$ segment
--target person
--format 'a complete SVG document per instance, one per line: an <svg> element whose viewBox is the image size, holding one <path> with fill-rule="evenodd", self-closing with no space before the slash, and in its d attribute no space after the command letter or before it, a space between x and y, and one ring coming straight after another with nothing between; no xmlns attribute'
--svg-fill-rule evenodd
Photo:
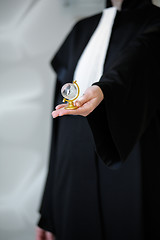
<svg viewBox="0 0 160 240"><path fill-rule="evenodd" d="M159 62L160 52L160 9L152 4L150 0L124 0L115 13L111 10L112 20L110 24L111 29L107 46L96 33L101 28L100 23L105 14L99 14L83 19L76 24L52 60L51 64L57 74L57 81L55 99L56 109L52 112L53 120L53 133L52 138L49 170L40 211L41 216L37 229L37 240L43 239L47 240L56 238L58 240L105 240L129 240L160 239L159 225L160 207L160 196L159 192L160 182L160 96L159 92L160 80ZM72 82L76 76L88 76L88 71L96 73L101 66L103 69L92 82L90 86L85 89L81 96L75 103L78 108L74 110L66 110L62 103L61 88L65 83ZM100 49L106 49L105 54L99 50L100 58L95 55L92 65L92 55L96 50L100 40ZM115 1L107 1L107 12ZM98 43L91 45L92 41ZM82 79L83 84L87 79Z"/></svg>

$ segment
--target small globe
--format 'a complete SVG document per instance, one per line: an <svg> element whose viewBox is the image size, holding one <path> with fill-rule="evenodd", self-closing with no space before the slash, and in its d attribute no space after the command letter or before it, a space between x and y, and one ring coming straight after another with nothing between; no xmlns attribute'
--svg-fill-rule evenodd
<svg viewBox="0 0 160 240"><path fill-rule="evenodd" d="M69 100L70 100L74 99L77 95L78 94L78 90L77 86L71 83L66 83L61 89L61 93L63 97Z"/></svg>

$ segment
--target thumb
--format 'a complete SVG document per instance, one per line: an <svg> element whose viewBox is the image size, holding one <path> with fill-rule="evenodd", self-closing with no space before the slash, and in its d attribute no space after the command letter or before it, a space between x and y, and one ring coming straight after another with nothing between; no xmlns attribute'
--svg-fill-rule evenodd
<svg viewBox="0 0 160 240"><path fill-rule="evenodd" d="M89 98L88 94L82 94L84 95L80 97L75 103L76 106L79 107L80 107L86 103L89 99Z"/></svg>

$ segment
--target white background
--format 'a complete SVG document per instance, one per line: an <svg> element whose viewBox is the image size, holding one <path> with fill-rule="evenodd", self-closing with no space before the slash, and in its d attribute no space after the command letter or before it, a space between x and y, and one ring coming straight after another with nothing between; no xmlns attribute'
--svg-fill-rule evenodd
<svg viewBox="0 0 160 240"><path fill-rule="evenodd" d="M104 0L11 0L0 0L0 240L30 240L34 239L34 230L38 217L38 210L47 170L50 140L52 101L54 93L55 76L53 71L50 67L49 62L58 47L76 20L84 16L99 12L104 6Z"/></svg>

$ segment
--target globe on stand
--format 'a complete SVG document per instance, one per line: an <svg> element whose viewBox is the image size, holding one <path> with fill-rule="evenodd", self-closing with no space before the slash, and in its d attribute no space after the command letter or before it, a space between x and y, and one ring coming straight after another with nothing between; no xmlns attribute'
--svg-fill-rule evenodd
<svg viewBox="0 0 160 240"><path fill-rule="evenodd" d="M66 84L62 86L61 91L62 96L64 97L63 102L66 102L67 100L68 103L66 107L64 108L67 109L73 110L78 108L74 105L73 101L74 101L78 98L80 90L78 85L77 82L78 81L73 81L73 83L66 83Z"/></svg>

